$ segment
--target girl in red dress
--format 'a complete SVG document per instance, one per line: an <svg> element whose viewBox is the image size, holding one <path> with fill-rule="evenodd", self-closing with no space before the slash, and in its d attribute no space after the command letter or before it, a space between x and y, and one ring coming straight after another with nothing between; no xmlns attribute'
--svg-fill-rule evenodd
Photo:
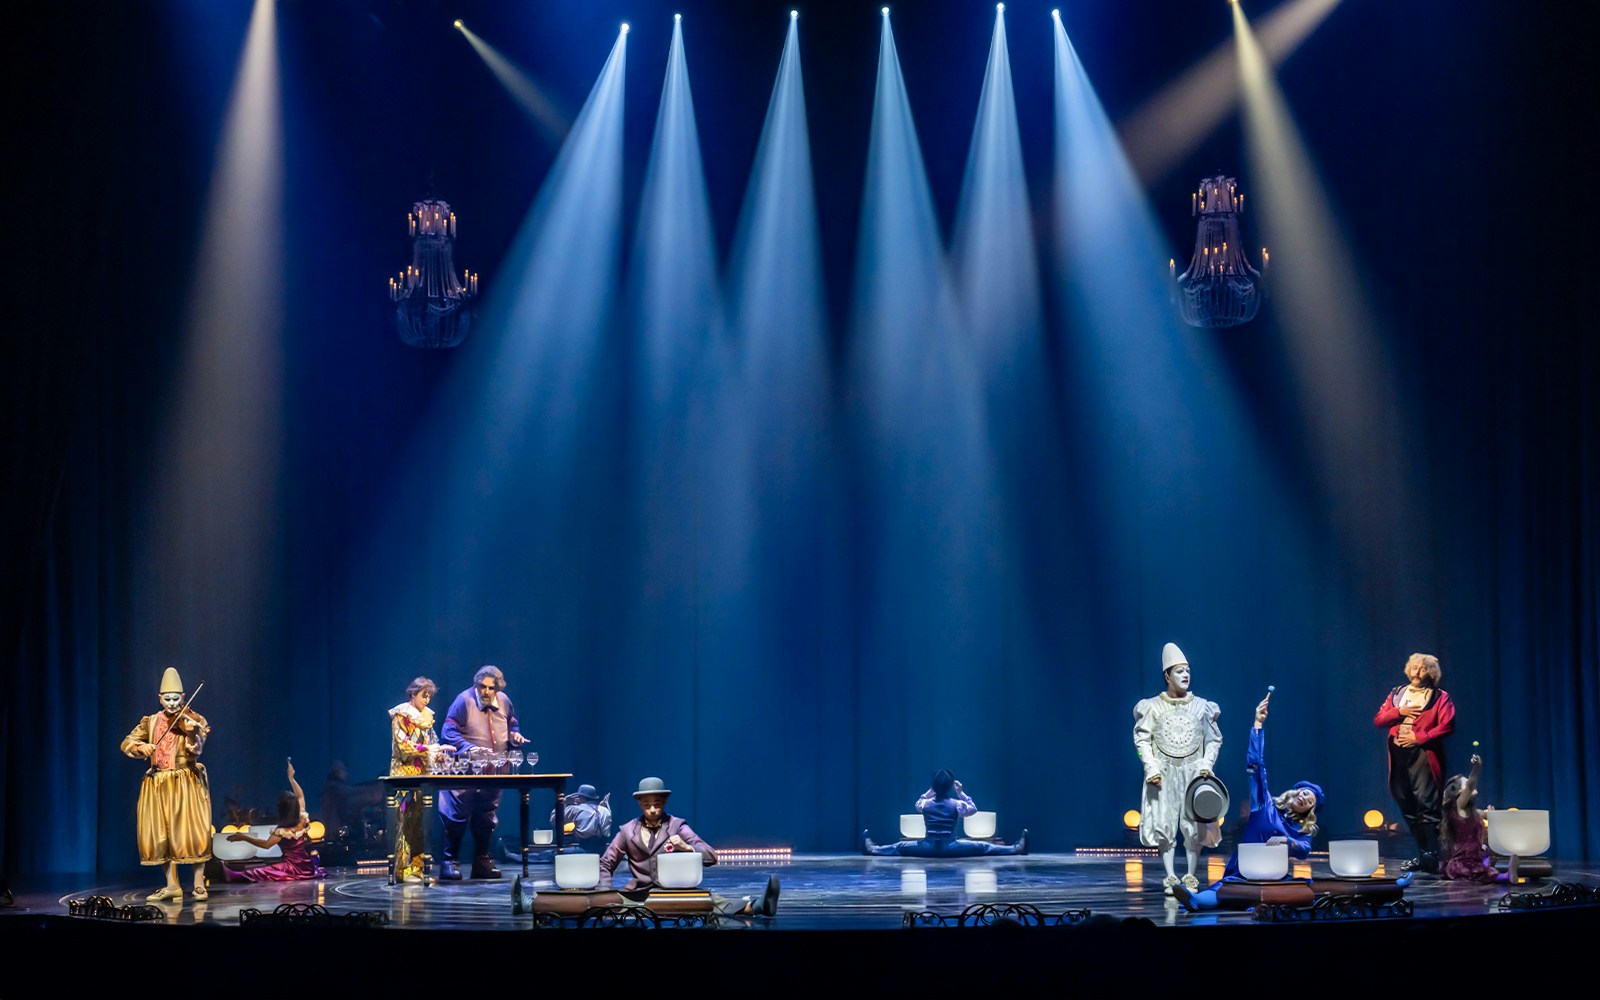
<svg viewBox="0 0 1600 1000"><path fill-rule="evenodd" d="M1488 883L1507 882L1509 874L1495 870L1487 847L1484 815L1475 802L1482 763L1480 755L1472 754L1470 775L1453 775L1446 784L1443 796L1445 814L1441 829L1441 848L1445 858L1441 874L1446 878Z"/></svg>

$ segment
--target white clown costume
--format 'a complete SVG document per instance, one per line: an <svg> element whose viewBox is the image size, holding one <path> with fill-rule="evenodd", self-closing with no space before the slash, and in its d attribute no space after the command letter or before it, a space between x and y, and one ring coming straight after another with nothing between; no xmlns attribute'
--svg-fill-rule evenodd
<svg viewBox="0 0 1600 1000"><path fill-rule="evenodd" d="M1134 706L1134 743L1143 765L1144 779L1139 831L1142 844L1167 852L1174 849L1180 832L1187 851L1192 854L1202 847L1215 847L1221 840L1220 822L1199 823L1184 810L1186 791L1200 771L1213 772L1223 738L1218 723L1220 706L1189 692L1177 699L1165 691L1154 697L1141 700ZM1167 643L1163 651L1163 673L1188 660L1174 643ZM1161 784L1151 784L1149 779L1160 774Z"/></svg>

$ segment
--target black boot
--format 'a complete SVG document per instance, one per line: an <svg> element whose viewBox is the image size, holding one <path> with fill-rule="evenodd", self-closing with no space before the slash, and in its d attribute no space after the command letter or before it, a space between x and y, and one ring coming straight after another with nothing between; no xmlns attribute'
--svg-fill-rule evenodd
<svg viewBox="0 0 1600 1000"><path fill-rule="evenodd" d="M780 888L778 876L774 875L769 877L769 881L761 898L753 908L753 914L769 917L775 917Z"/></svg>
<svg viewBox="0 0 1600 1000"><path fill-rule="evenodd" d="M503 873L495 865L492 857L485 855L474 859L471 875L473 879L500 879Z"/></svg>

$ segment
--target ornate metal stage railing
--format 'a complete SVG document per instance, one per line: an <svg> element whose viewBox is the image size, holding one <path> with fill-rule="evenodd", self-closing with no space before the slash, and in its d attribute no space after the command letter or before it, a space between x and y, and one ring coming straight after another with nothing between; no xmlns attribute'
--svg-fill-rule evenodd
<svg viewBox="0 0 1600 1000"><path fill-rule="evenodd" d="M589 908L576 915L547 912L535 912L533 924L535 928L556 928L567 926L582 928L617 929L697 929L716 928L720 923L718 915L713 912L679 913L661 914L646 906L613 905Z"/></svg>
<svg viewBox="0 0 1600 1000"><path fill-rule="evenodd" d="M1544 892L1510 892L1500 898L1496 906L1503 910L1530 909L1541 909L1572 906L1600 906L1600 886L1590 887L1575 883L1557 883Z"/></svg>
<svg viewBox="0 0 1600 1000"><path fill-rule="evenodd" d="M283 903L268 913L256 908L247 908L240 911L239 922L241 927L381 927L389 924L389 915L382 911L354 911L346 913L333 913L321 904Z"/></svg>
<svg viewBox="0 0 1600 1000"><path fill-rule="evenodd" d="M110 897L96 895L69 900L67 906L69 915L73 916L134 922L163 919L165 914L161 908L147 904L117 905Z"/></svg>
<svg viewBox="0 0 1600 1000"><path fill-rule="evenodd" d="M902 927L909 928L958 926L963 927L994 926L1072 926L1086 923L1092 915L1090 909L1072 910L1051 914L1030 903L982 903L969 905L958 913L951 914L928 911L909 911L903 914Z"/></svg>
<svg viewBox="0 0 1600 1000"><path fill-rule="evenodd" d="M1322 895L1309 905L1281 904L1259 904L1252 908L1253 918L1259 922L1279 923L1317 921L1338 921L1407 918L1414 916L1414 907L1411 901L1402 898L1387 900L1375 900L1369 897L1353 896Z"/></svg>

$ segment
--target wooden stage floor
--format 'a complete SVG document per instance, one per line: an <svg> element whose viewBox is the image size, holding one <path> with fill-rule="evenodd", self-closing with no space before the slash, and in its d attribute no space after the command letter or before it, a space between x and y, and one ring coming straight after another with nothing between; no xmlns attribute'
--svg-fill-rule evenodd
<svg viewBox="0 0 1600 1000"><path fill-rule="evenodd" d="M532 947L564 961L604 961L626 939L630 956L661 946L714 964L730 974L784 966L795 981L829 981L813 958L819 946L848 955L880 956L886 963L855 975L892 981L894 967L983 955L1006 964L1007 976L1062 961L1097 979L1170 950L1266 951L1313 958L1333 976L1353 973L1352 959L1334 960L1347 950L1375 959L1402 940L1426 948L1466 947L1468 959L1546 950L1567 953L1600 926L1600 905L1508 909L1499 904L1507 889L1419 877L1406 891L1412 914L1371 919L1270 924L1241 911L1188 912L1161 892L1159 863L1114 853L1075 853L932 861L852 855L796 855L784 862L723 863L706 870L704 887L729 898L760 893L773 873L782 885L777 918L727 919L716 929L662 930L646 938L620 930L535 928L531 914L513 912L513 864L503 863L503 880L390 886L384 876L337 869L318 882L212 885L208 901L158 904L160 919L137 923L68 916L69 900L100 895L119 905L140 904L160 880L152 870L113 880L19 887L15 906L0 911L0 940L23 944L32 930L47 947L87 948L114 963L158 943L181 944L186 955L218 953L221 968L270 941L335 943L352 977L370 952L390 962L416 945L432 953L486 933L516 954ZM1076 927L1014 928L903 928L908 911L954 916L976 903L1029 903L1048 915L1087 910L1094 920ZM330 934L240 928L241 910L269 911L285 903L318 903L333 914L382 913L385 926ZM1519 892L1540 892L1561 883L1600 888L1600 871L1557 862L1553 878L1518 887ZM552 888L549 863L530 869L535 888ZM1326 856L1313 855L1310 872L1327 875Z"/></svg>

